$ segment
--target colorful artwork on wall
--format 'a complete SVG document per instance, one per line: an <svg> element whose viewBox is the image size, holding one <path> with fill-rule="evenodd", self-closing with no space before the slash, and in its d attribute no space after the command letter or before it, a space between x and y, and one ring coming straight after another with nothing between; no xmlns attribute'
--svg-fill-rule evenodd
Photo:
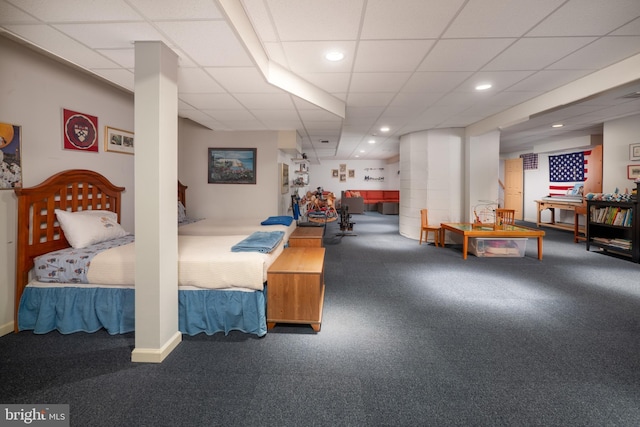
<svg viewBox="0 0 640 427"><path fill-rule="evenodd" d="M18 188L22 187L21 143L21 126L4 123L0 123L0 190Z"/></svg>

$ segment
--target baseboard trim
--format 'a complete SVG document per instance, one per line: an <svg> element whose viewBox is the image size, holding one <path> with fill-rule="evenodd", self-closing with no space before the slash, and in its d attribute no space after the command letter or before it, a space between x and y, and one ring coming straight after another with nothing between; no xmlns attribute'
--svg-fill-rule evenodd
<svg viewBox="0 0 640 427"><path fill-rule="evenodd" d="M8 335L10 333L14 332L14 322L12 321L3 325L0 325L0 336Z"/></svg>
<svg viewBox="0 0 640 427"><path fill-rule="evenodd" d="M133 348L131 360L132 362L147 363L161 363L180 343L182 339L182 335L178 330L160 349L146 348Z"/></svg>

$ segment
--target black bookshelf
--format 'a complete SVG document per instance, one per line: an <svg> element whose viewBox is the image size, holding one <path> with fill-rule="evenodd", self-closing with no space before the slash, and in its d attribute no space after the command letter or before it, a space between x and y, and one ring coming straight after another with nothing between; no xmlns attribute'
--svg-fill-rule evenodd
<svg viewBox="0 0 640 427"><path fill-rule="evenodd" d="M587 200L586 250L590 250L591 246L605 251L630 257L633 262L640 262L640 249L638 207L637 198L623 202L596 200L598 201Z"/></svg>

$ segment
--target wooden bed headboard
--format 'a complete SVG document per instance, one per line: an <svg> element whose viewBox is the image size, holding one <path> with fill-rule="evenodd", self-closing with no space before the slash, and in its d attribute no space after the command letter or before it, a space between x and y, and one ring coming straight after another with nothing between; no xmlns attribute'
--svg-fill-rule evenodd
<svg viewBox="0 0 640 427"><path fill-rule="evenodd" d="M186 209L186 189L189 187L184 185L178 180L178 201L182 202L183 205Z"/></svg>
<svg viewBox="0 0 640 427"><path fill-rule="evenodd" d="M29 279L29 271L33 268L34 258L49 252L70 247L55 216L55 209L71 211L90 210L108 210L116 213L120 223L121 194L126 188L116 186L100 174L89 170L75 169L57 173L35 187L14 189L18 199L16 290L15 297L14 328L17 333L18 323L17 318L20 299Z"/></svg>

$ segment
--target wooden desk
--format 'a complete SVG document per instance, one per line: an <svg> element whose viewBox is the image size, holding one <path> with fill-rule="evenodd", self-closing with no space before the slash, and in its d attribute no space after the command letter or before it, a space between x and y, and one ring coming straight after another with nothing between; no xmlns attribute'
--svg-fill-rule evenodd
<svg viewBox="0 0 640 427"><path fill-rule="evenodd" d="M289 247L323 247L323 238L325 227L297 227L289 237Z"/></svg>
<svg viewBox="0 0 640 427"><path fill-rule="evenodd" d="M587 219L586 221L587 208L583 206L575 207L574 214L574 242L576 243L586 240L586 233ZM580 215L585 216L585 223L584 227L580 227L579 223L579 219Z"/></svg>
<svg viewBox="0 0 640 427"><path fill-rule="evenodd" d="M514 238L524 238L537 237L538 260L541 260L543 253L543 238L546 232L525 227L505 224L501 226L486 225L482 226L477 226L471 223L441 223L442 239L443 243L445 230L463 236L463 259L467 260L468 246L468 237L495 238L495 237Z"/></svg>
<svg viewBox="0 0 640 427"><path fill-rule="evenodd" d="M271 329L278 323L310 324L314 331L320 332L325 289L324 278L324 262L325 248L311 247L287 247L267 271L267 329Z"/></svg>
<svg viewBox="0 0 640 427"><path fill-rule="evenodd" d="M574 231L574 224L570 224L556 223L555 212L556 209L561 210L566 210L575 212L576 207L580 207L584 206L582 202L556 201L540 200L536 200L537 206L537 219L536 224L538 227L543 226L567 230ZM547 223L543 223L541 220L541 211L549 209L551 213L551 221Z"/></svg>

